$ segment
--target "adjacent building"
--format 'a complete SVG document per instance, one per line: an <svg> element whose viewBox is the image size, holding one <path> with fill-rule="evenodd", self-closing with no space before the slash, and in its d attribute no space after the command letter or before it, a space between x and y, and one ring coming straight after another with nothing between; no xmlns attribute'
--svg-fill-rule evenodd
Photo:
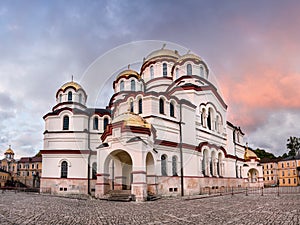
<svg viewBox="0 0 300 225"><path fill-rule="evenodd" d="M268 187L269 186L275 186L279 185L278 168L278 163L279 159L269 159L265 158L260 161L263 167L263 174L264 186Z"/></svg>
<svg viewBox="0 0 300 225"><path fill-rule="evenodd" d="M15 154L10 145L9 148L4 152L5 157L0 161L0 167L2 175L0 175L1 181L1 185L4 186L5 184L9 186L36 187L40 187L40 180L42 169L42 159L41 155L37 154L36 156L32 157L23 157L17 161L15 158Z"/></svg>
<svg viewBox="0 0 300 225"><path fill-rule="evenodd" d="M300 155L298 150L298 154L294 157L289 157L278 162L278 171L279 185L282 186L295 186L300 185L299 179L300 175Z"/></svg>

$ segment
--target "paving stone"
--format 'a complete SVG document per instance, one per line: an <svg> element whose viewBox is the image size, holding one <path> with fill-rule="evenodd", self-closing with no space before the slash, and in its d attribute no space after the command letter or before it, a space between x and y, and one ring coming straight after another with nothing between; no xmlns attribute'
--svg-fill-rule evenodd
<svg viewBox="0 0 300 225"><path fill-rule="evenodd" d="M165 198L152 202L137 203L133 202L111 202L94 199L77 199L45 195L9 192L8 191L0 195L0 224L69 224L153 224L207 224L211 225L216 224L243 224L247 225L268 224L299 224L300 218L300 193L275 195L277 194L267 194L263 196L257 195L252 195L246 196L242 194L190 200L182 198Z"/></svg>

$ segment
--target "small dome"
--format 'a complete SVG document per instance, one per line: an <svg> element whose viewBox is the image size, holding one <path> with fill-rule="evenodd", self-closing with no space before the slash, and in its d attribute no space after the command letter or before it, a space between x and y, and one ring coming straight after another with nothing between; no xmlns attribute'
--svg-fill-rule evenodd
<svg viewBox="0 0 300 225"><path fill-rule="evenodd" d="M9 147L5 152L4 154L6 155L11 154L9 155L14 155L14 151L12 150L10 146Z"/></svg>
<svg viewBox="0 0 300 225"><path fill-rule="evenodd" d="M60 88L60 89L64 91L66 90L64 89L71 87L75 89L77 91L80 89L82 89L81 85L80 85L77 83L73 81L71 81L66 83Z"/></svg>
<svg viewBox="0 0 300 225"><path fill-rule="evenodd" d="M138 115L130 112L126 112L126 113L121 114L115 118L113 119L112 124L119 122L124 122L126 126L133 126L138 127L151 128L151 124L146 121L145 119Z"/></svg>
<svg viewBox="0 0 300 225"><path fill-rule="evenodd" d="M129 69L125 70L119 73L116 79L117 80L122 77L126 77L126 78L130 76L134 76L138 79L140 79L140 77L139 73L133 70Z"/></svg>
<svg viewBox="0 0 300 225"><path fill-rule="evenodd" d="M165 56L173 57L177 59L180 55L178 54L177 50L161 49L157 50L156 50L150 53L145 59L145 61L147 61L153 58Z"/></svg>
<svg viewBox="0 0 300 225"><path fill-rule="evenodd" d="M197 62L199 62L203 60L198 56L194 54L189 53L187 54L186 54L182 56L177 60L179 63L184 60L188 59L195 60Z"/></svg>
<svg viewBox="0 0 300 225"><path fill-rule="evenodd" d="M251 159L255 159L260 160L254 152L248 149L248 146L245 151L244 158L246 161Z"/></svg>

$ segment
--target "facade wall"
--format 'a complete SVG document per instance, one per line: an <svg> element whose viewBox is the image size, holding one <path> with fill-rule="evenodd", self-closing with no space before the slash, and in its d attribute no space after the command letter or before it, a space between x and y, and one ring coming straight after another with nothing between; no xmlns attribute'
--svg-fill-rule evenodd
<svg viewBox="0 0 300 225"><path fill-rule="evenodd" d="M278 162L278 172L279 186L295 186L299 185L299 175L297 169L297 165L299 165L299 162L300 160L288 160L286 161L282 161Z"/></svg>

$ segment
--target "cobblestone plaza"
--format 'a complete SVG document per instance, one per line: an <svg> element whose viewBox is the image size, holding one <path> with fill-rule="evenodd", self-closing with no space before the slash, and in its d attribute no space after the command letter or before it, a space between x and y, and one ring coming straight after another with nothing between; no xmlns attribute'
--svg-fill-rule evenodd
<svg viewBox="0 0 300 225"><path fill-rule="evenodd" d="M230 195L198 199L191 200L187 200L183 198L163 198L156 201L140 203L132 202L111 202L102 200L90 199L78 199L28 193L18 193L7 191L0 195L0 224L97 224L256 224L300 224L300 194L282 194L279 196L272 194L262 196L258 194L246 196L245 194Z"/></svg>

